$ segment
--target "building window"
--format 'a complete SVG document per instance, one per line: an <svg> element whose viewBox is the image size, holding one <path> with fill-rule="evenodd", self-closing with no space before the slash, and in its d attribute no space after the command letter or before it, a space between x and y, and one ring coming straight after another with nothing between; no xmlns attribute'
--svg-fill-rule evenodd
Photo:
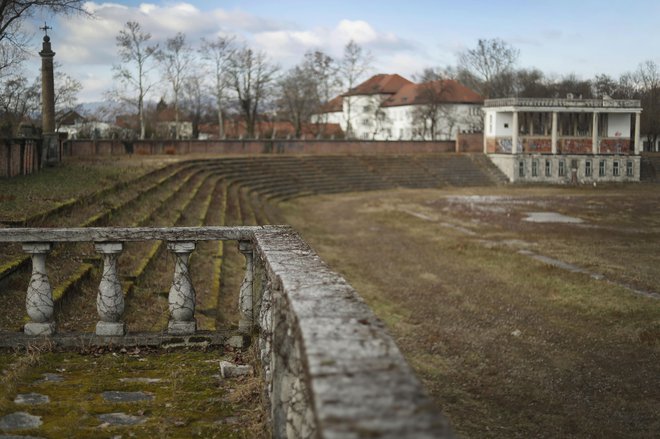
<svg viewBox="0 0 660 439"><path fill-rule="evenodd" d="M365 126L370 126L371 122L371 120L367 118L366 118L362 120L362 124Z"/></svg>
<svg viewBox="0 0 660 439"><path fill-rule="evenodd" d="M519 177L524 177L525 174L524 169L524 161L519 161L519 169L518 171Z"/></svg>
<svg viewBox="0 0 660 439"><path fill-rule="evenodd" d="M587 177L591 177L592 175L592 164L591 160L586 160L585 163L585 176Z"/></svg>
<svg viewBox="0 0 660 439"><path fill-rule="evenodd" d="M538 175L538 160L534 159L533 161L532 159L532 177L537 177Z"/></svg>
<svg viewBox="0 0 660 439"><path fill-rule="evenodd" d="M545 160L545 175L546 177L550 177L551 175L551 161L549 160Z"/></svg>
<svg viewBox="0 0 660 439"><path fill-rule="evenodd" d="M558 163L558 176L560 177L564 177L565 175L565 164L564 160L560 160Z"/></svg>
<svg viewBox="0 0 660 439"><path fill-rule="evenodd" d="M605 160L600 160L599 163L599 175L600 177L604 177L605 175Z"/></svg>
<svg viewBox="0 0 660 439"><path fill-rule="evenodd" d="M367 132L364 132L362 135L363 139L365 140L369 140L370 136L371 135Z"/></svg>
<svg viewBox="0 0 660 439"><path fill-rule="evenodd" d="M613 161L613 176L618 176L620 175L619 168L619 162L620 161L617 160Z"/></svg>
<svg viewBox="0 0 660 439"><path fill-rule="evenodd" d="M634 175L633 161L629 160L628 160L626 164L626 175L629 177L633 177Z"/></svg>

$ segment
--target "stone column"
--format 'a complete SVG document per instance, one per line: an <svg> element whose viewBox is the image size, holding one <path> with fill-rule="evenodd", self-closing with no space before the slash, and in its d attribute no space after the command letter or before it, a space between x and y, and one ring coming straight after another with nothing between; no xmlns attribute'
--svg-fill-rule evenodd
<svg viewBox="0 0 660 439"><path fill-rule="evenodd" d="M251 241L239 241L239 251L245 256L246 262L246 266L244 278L240 287L239 296L239 308L240 314L239 331L248 333L252 330L253 324L253 277L254 273L253 262L253 249Z"/></svg>
<svg viewBox="0 0 660 439"><path fill-rule="evenodd" d="M634 149L634 154L638 156L641 152L642 147L641 140L641 113L637 112L636 114L635 112L635 126Z"/></svg>
<svg viewBox="0 0 660 439"><path fill-rule="evenodd" d="M174 276L168 299L170 314L170 320L168 326L168 333L173 334L194 334L196 329L196 323L194 319L195 305L195 291L193 287L188 264L190 255L197 245L193 242L169 242L168 249L174 253L176 258Z"/></svg>
<svg viewBox="0 0 660 439"><path fill-rule="evenodd" d="M52 51L49 35L43 37L42 51L39 52L42 62L41 72L42 92L42 130L43 142L41 158L41 165L48 163L53 163L59 161L58 139L55 130L55 113L54 74L53 59L56 53ZM43 29L47 31L48 27L46 25Z"/></svg>
<svg viewBox="0 0 660 439"><path fill-rule="evenodd" d="M96 243L95 246L96 251L103 254L104 262L102 278L99 285L97 299L97 310L100 320L96 326L96 334L100 336L123 336L125 333L125 324L120 320L124 310L124 297L117 271L117 259L123 248L123 244L119 242L107 242L105 243Z"/></svg>
<svg viewBox="0 0 660 439"><path fill-rule="evenodd" d="M594 112L592 119L592 153L595 155L599 154L600 150L599 145L598 125L599 121L599 116L598 112Z"/></svg>
<svg viewBox="0 0 660 439"><path fill-rule="evenodd" d="M26 296L26 307L28 316L31 318L31 322L25 324L24 331L26 335L52 335L55 331L55 322L53 321L54 305L51 286L48 277L45 263L46 255L52 250L52 243L29 243L23 245L23 250L32 255L32 273Z"/></svg>
<svg viewBox="0 0 660 439"><path fill-rule="evenodd" d="M557 142L558 138L557 134L558 122L558 113L553 111L552 115L551 136L551 150L552 154L557 154L558 149Z"/></svg>
<svg viewBox="0 0 660 439"><path fill-rule="evenodd" d="M520 152L519 150L518 152L518 137L519 131L518 116L518 112L514 110L513 114L512 129L512 154L516 154Z"/></svg>

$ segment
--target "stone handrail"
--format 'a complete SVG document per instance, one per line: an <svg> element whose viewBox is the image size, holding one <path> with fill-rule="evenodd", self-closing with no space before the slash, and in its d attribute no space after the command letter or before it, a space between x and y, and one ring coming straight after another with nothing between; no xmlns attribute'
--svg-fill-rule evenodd
<svg viewBox="0 0 660 439"><path fill-rule="evenodd" d="M533 107L574 107L597 108L620 108L641 109L641 102L637 100L594 99L570 99L548 98L515 98L510 98L488 99L484 101L484 107L506 107L510 106Z"/></svg>
<svg viewBox="0 0 660 439"><path fill-rule="evenodd" d="M239 292L240 330L258 332L258 346L268 398L274 438L353 438L368 437L391 438L448 438L453 436L445 419L430 400L381 322L346 281L330 269L293 229L287 226L257 226L252 227L215 227L151 228L24 229L14 228L0 229L0 242L21 242L25 251L32 254L33 268L26 301L30 321L25 327L26 334L45 335L54 333L53 302L44 259L55 242L93 242L104 260L103 273L97 296L97 307L100 319L95 331L109 340L125 334L125 327L121 320L124 304L116 263L124 241L165 240L176 257L175 270L169 295L170 317L168 332L172 334L195 333L195 292L188 273L188 260L198 240L236 240L246 259L246 272Z"/></svg>

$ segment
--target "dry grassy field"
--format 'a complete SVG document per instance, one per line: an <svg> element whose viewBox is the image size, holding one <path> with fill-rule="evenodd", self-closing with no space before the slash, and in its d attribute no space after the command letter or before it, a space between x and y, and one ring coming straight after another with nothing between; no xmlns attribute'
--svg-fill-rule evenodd
<svg viewBox="0 0 660 439"><path fill-rule="evenodd" d="M345 193L349 187L382 188L405 184L408 170L450 162L443 155L408 160L410 165L376 173L385 166L371 159L273 157L266 162L245 158L222 162L177 163L173 158L142 158L112 163L75 162L31 177L0 181L0 220L7 226L143 226L287 223L294 225L327 263L346 277L388 327L405 356L459 436L468 438L591 437L660 438L660 185L652 184L567 187L496 186L458 187L448 179L440 189L395 189ZM167 320L165 293L169 287L172 259L162 247L126 249L119 271L128 274L126 322L131 330L162 330ZM200 327L206 329L236 327L236 293L245 261L233 245L200 247L194 256ZM97 318L93 303L99 275L92 250L79 246L71 250L56 249L49 258L53 285L64 297L56 319L64 331L92 331ZM154 416L135 437L150 437L157 432L248 437L260 428L245 421L256 417L249 406L256 403L253 396L237 405L211 409L217 394L206 401L211 405L176 407ZM0 414L15 409L13 400L18 388L30 389L29 381L63 359L53 352L33 357L6 352L1 356ZM18 331L24 319L24 293L29 273L26 267L10 273L12 261L23 256L19 249L0 247L0 269L6 269L0 329ZM76 409L93 435L97 433L96 403ZM202 411L209 413L182 426L172 422L174 410ZM71 437L53 411L49 437ZM83 362L98 359L70 354L71 368L86 374ZM151 374L169 367L153 352L144 355L154 367ZM164 377L179 386L216 386L214 382L182 384L187 377ZM143 373L126 354L117 363ZM97 363L107 365L113 377L115 361L102 356ZM206 371L208 357L200 354L196 366ZM233 424L217 424L217 417L231 419ZM308 195L314 191L343 192L338 194ZM162 386L177 401L174 388ZM106 387L96 382L89 391Z"/></svg>
<svg viewBox="0 0 660 439"><path fill-rule="evenodd" d="M403 190L310 197L281 205L285 220L294 225L329 264L347 278L386 323L406 357L461 437L479 438L580 437L660 437L660 221L660 187L651 185L622 186L577 188L506 187L430 190ZM530 212L552 212L571 217L562 222L534 222L526 220Z"/></svg>

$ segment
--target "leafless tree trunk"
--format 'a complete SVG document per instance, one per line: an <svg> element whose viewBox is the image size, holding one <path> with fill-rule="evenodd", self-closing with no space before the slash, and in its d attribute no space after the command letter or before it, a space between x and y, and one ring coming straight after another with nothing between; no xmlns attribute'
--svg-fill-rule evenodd
<svg viewBox="0 0 660 439"><path fill-rule="evenodd" d="M152 35L143 31L139 23L129 20L116 38L119 56L122 64L113 66L114 74L130 95L123 94L118 91L112 92L121 100L134 105L137 109L140 126L140 139L144 139L146 135L144 109L144 99L155 83L149 81L148 74L154 67L151 63L151 58L156 56L158 52L158 45L147 45Z"/></svg>
<svg viewBox="0 0 660 439"><path fill-rule="evenodd" d="M220 140L225 138L223 114L224 100L224 94L225 90L228 86L228 76L227 72L230 61L234 53L233 42L233 38L219 37L213 41L203 40L201 49L202 57L211 63L214 74L214 92L216 103L219 130L218 133Z"/></svg>
<svg viewBox="0 0 660 439"><path fill-rule="evenodd" d="M247 46L233 53L228 66L228 75L231 86L236 94L239 107L246 121L246 129L248 136L254 137L257 118L260 105L267 96L268 89L274 80L278 69L268 61L265 54L261 52L256 53Z"/></svg>
<svg viewBox="0 0 660 439"><path fill-rule="evenodd" d="M480 38L476 48L467 50L461 53L458 58L459 68L464 74L462 79L466 85L476 90L486 98L505 97L506 89L511 89L510 84L506 82L507 77L512 71L518 59L519 51L504 41L499 39L484 40Z"/></svg>
<svg viewBox="0 0 660 439"><path fill-rule="evenodd" d="M184 33L178 33L175 37L167 39L164 49L157 53L157 58L161 65L166 79L171 85L175 117L175 138L180 140L180 116L179 101L186 76L190 74L190 67L193 62L193 52L186 44Z"/></svg>
<svg viewBox="0 0 660 439"><path fill-rule="evenodd" d="M363 50L355 41L351 40L345 47L343 57L339 66L339 75L343 80L343 84L349 92L357 85L359 80L370 70L370 65L372 58L370 53ZM352 104L349 97L346 101L346 137L350 139L353 135L352 122Z"/></svg>

